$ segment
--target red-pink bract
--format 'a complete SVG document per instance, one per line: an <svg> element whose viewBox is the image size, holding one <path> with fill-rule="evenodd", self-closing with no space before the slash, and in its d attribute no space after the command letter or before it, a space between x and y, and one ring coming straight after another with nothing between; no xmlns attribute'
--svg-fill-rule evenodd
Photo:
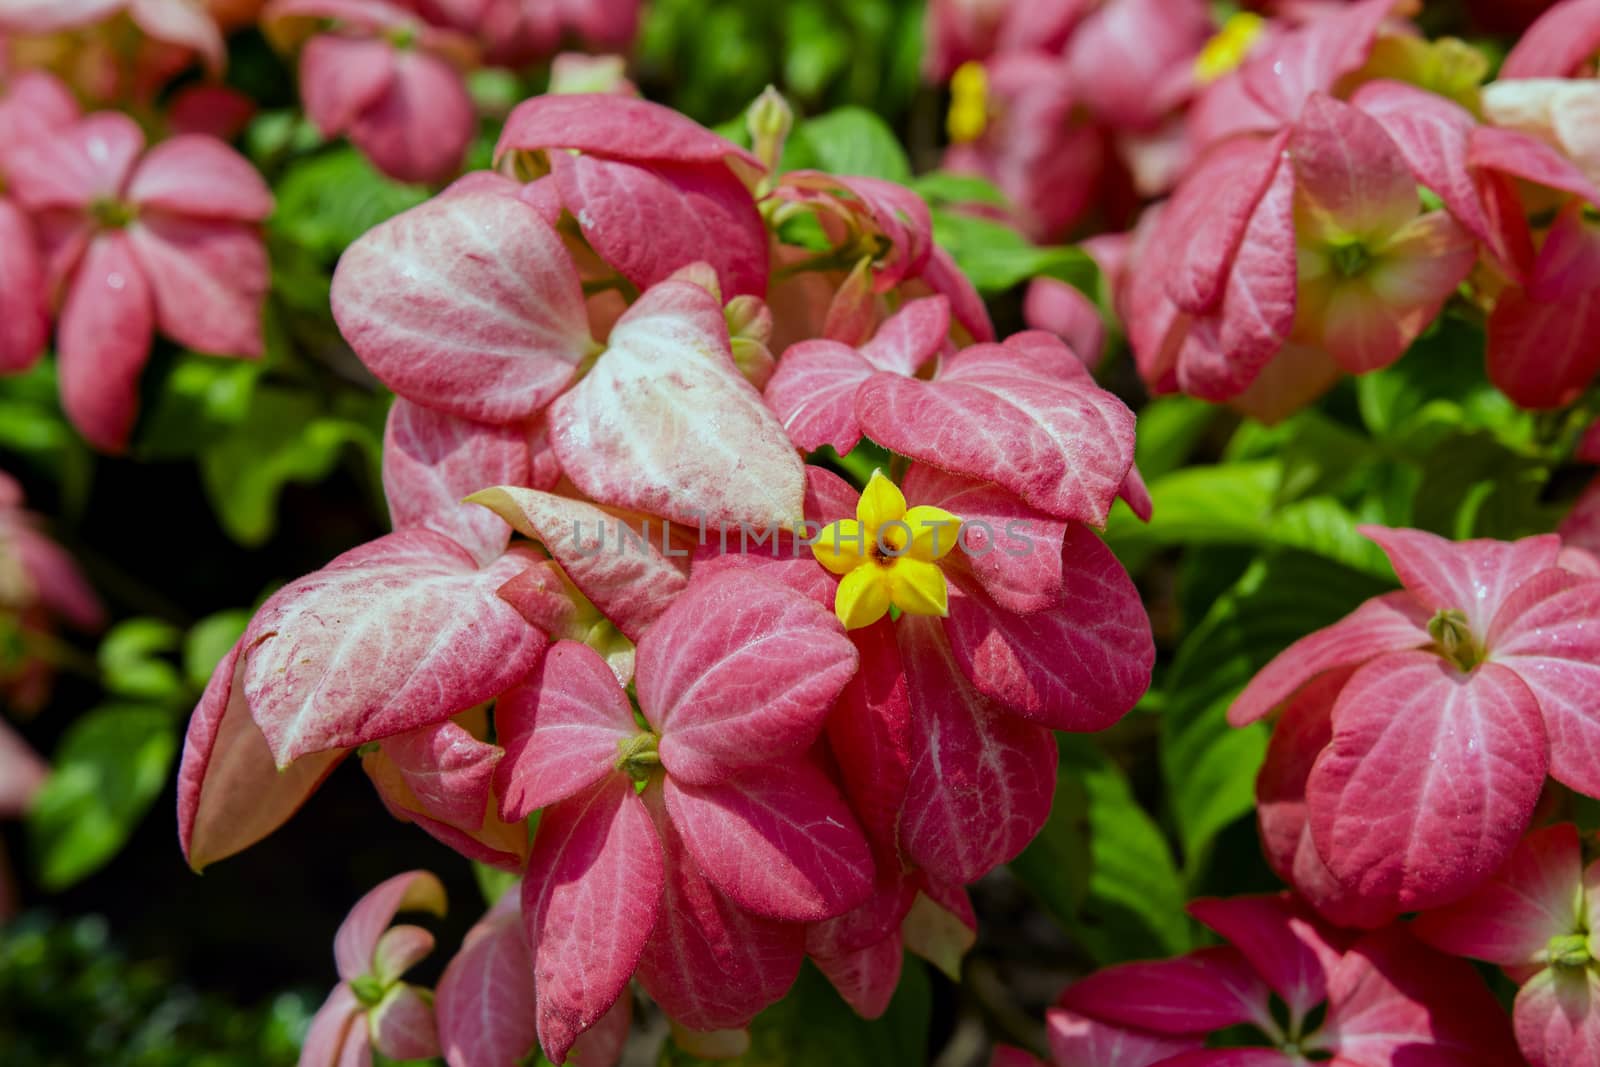
<svg viewBox="0 0 1600 1067"><path fill-rule="evenodd" d="M500 698L495 711L499 742L506 750L506 758L495 773L505 817L519 821L536 810L567 799L589 788L608 774L619 757L619 744L638 733L627 698L607 664L591 648L564 640L550 649L536 674Z"/></svg>
<svg viewBox="0 0 1600 1067"><path fill-rule="evenodd" d="M569 384L589 347L588 325L578 274L554 230L530 206L512 198L474 190L432 200L371 230L345 251L333 279L332 307L342 333L369 369L404 398L460 417L493 423L519 422L536 414Z"/></svg>
<svg viewBox="0 0 1600 1067"><path fill-rule="evenodd" d="M1230 721L1248 723L1294 697L1261 779L1262 827L1274 865L1330 917L1366 926L1403 911L1442 906L1463 897L1494 874L1530 822L1547 773L1581 791L1598 786L1589 758L1597 729L1584 697L1593 684L1589 635L1600 607L1600 581L1560 567L1560 540L1551 534L1510 543L1483 540L1455 543L1418 531L1362 528L1386 550L1406 590L1376 598L1339 623L1300 640L1262 670L1230 708Z"/></svg>
<svg viewBox="0 0 1600 1067"><path fill-rule="evenodd" d="M188 726L178 780L179 841L187 861L197 870L237 852L265 837L287 820L344 756L343 750L331 750L298 759L280 772L259 728L254 724L243 693L241 647L237 644L217 665Z"/></svg>
<svg viewBox="0 0 1600 1067"><path fill-rule="evenodd" d="M829 611L781 586L753 577L722 576L692 584L639 643L637 693L645 716L661 734L660 761L674 781L711 786L746 768L800 755L816 741L829 707L857 668L857 653Z"/></svg>
<svg viewBox="0 0 1600 1067"><path fill-rule="evenodd" d="M944 362L932 382L881 372L869 379L856 394L856 417L866 434L889 449L948 471L1000 484L1048 515L1100 525L1132 465L1132 415L1120 401L1087 379L1062 379L1049 365L1014 339L1005 345L974 344ZM1049 339L1067 359L1075 359L1056 339Z"/></svg>
<svg viewBox="0 0 1600 1067"><path fill-rule="evenodd" d="M804 470L780 424L733 361L726 321L717 298L692 281L668 280L652 288L621 317L589 374L551 405L550 441L567 477L595 502L663 517L690 527L746 524L765 533L790 528L803 517Z"/></svg>
<svg viewBox="0 0 1600 1067"><path fill-rule="evenodd" d="M1133 1067L1158 1063L1196 1067L1287 1067L1309 1051L1332 1055L1334 1063L1369 1064L1428 1063L1446 1067L1515 1062L1511 1034L1491 994L1468 965L1429 951L1397 926L1356 938L1318 923L1287 897L1247 897L1196 903L1196 915L1235 941L1235 945L1200 949L1177 959L1126 964L1100 971L1068 987L1060 1002L1065 1011L1052 1014L1052 1044L1062 1065L1100 1063L1083 1058L1093 1046ZM1237 1025L1257 1028L1271 1047L1198 1052L1208 1032ZM1275 1017L1268 996L1275 993L1290 1005L1286 1019Z"/></svg>
<svg viewBox="0 0 1600 1067"><path fill-rule="evenodd" d="M53 284L64 287L57 341L63 405L83 434L99 448L116 451L126 446L137 413L138 385L155 329L188 347L214 354L253 357L262 353L261 304L268 282L267 254L256 226L272 212L272 195L253 167L224 143L202 135L181 135L145 151L143 134L132 120L118 113L96 113L46 139L36 140L6 155L10 191L51 236L45 246ZM104 215L107 202L124 214L108 221Z"/></svg>
<svg viewBox="0 0 1600 1067"><path fill-rule="evenodd" d="M540 1045L554 1061L561 1063L577 1038L601 1019L626 989L659 913L665 882L662 847L645 806L626 777L614 773L593 787L544 811L523 890L523 908L534 953Z"/></svg>
<svg viewBox="0 0 1600 1067"><path fill-rule="evenodd" d="M525 483L531 475L527 436L516 428L471 422L398 398L391 407L385 430L383 457L383 486L393 528L426 527L448 536L470 552L481 565L490 562L504 551L511 535L507 522L485 509L462 503L462 498L487 486Z"/></svg>
<svg viewBox="0 0 1600 1067"><path fill-rule="evenodd" d="M1047 730L1017 718L977 691L961 672L937 619L904 615L895 625L914 711L907 790L899 828L900 844L908 858L938 878L963 885L1015 857L1045 822L1055 790L1057 751Z"/></svg>
<svg viewBox="0 0 1600 1067"><path fill-rule="evenodd" d="M524 550L513 550L481 570L463 547L430 530L415 528L391 534L344 554L321 570L283 588L261 607L243 638L247 663L242 682L251 711L280 767L307 753L350 747L441 721L508 688L526 674L543 651L546 639L495 593L499 585L538 561Z"/></svg>

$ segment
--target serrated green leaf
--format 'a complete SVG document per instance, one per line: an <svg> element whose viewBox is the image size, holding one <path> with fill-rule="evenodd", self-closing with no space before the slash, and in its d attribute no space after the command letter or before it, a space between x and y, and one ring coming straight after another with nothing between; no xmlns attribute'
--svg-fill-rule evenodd
<svg viewBox="0 0 1600 1067"><path fill-rule="evenodd" d="M1163 680L1161 759L1168 800L1187 864L1193 866L1216 834L1254 807L1254 780L1265 751L1268 730L1263 723L1236 730L1226 723L1226 710L1240 689L1274 656L1298 638L1338 620L1368 598L1392 588L1393 584L1308 553L1280 552L1257 560L1188 634Z"/></svg>
<svg viewBox="0 0 1600 1067"><path fill-rule="evenodd" d="M864 108L851 106L837 109L801 123L792 137L804 141L819 168L833 174L866 176L904 183L911 179L910 165L897 137L882 119Z"/></svg>
<svg viewBox="0 0 1600 1067"><path fill-rule="evenodd" d="M52 773L36 797L28 819L32 847L42 885L52 890L63 890L105 864L117 853L165 784L179 742L169 711L138 705L111 705L92 711L72 725L55 754Z"/></svg>
<svg viewBox="0 0 1600 1067"><path fill-rule="evenodd" d="M1089 875L1082 905L1068 927L1096 960L1106 964L1137 958L1163 956L1185 951L1191 944L1191 928L1184 912L1185 899L1183 882L1166 839L1153 818L1138 804L1122 771L1086 738L1062 735L1060 779L1070 808L1081 794L1088 823ZM1060 915L1058 899L1050 905Z"/></svg>
<svg viewBox="0 0 1600 1067"><path fill-rule="evenodd" d="M183 679L175 665L163 656L179 649L183 633L178 628L161 620L150 618L134 618L119 623L108 632L99 646L97 657L105 688L115 695L163 705L183 702L187 694Z"/></svg>

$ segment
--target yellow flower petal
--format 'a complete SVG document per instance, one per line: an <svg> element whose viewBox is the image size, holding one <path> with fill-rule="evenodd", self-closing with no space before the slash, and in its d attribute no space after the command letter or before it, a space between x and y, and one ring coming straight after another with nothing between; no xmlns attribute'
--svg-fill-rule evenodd
<svg viewBox="0 0 1600 1067"><path fill-rule="evenodd" d="M871 539L857 520L840 520L823 529L811 546L814 556L823 566L834 574L844 575L870 560Z"/></svg>
<svg viewBox="0 0 1600 1067"><path fill-rule="evenodd" d="M888 612L891 601L889 576L885 569L875 565L857 567L842 579L836 592L835 607L836 615L847 629L857 629L872 625Z"/></svg>
<svg viewBox="0 0 1600 1067"><path fill-rule="evenodd" d="M1264 32L1267 23L1262 17L1251 12L1243 11L1231 16L1218 33L1205 44L1195 61L1195 77L1202 84L1208 84L1239 68Z"/></svg>
<svg viewBox="0 0 1600 1067"><path fill-rule="evenodd" d="M950 85L951 103L947 118L947 132L953 143L962 144L977 140L985 131L988 119L988 74L982 63L970 60L960 66L953 74Z"/></svg>
<svg viewBox="0 0 1600 1067"><path fill-rule="evenodd" d="M907 557L897 559L888 567L890 592L893 605L906 615L944 616L948 614L947 589L946 579L941 569L932 563Z"/></svg>
<svg viewBox="0 0 1600 1067"><path fill-rule="evenodd" d="M919 505L908 510L904 519L912 534L912 540L905 554L913 559L930 562L941 559L955 548L959 534L961 519L944 509L926 505Z"/></svg>
<svg viewBox="0 0 1600 1067"><path fill-rule="evenodd" d="M898 487L878 469L874 471L857 504L856 516L869 535L875 535L877 528L885 522L903 519L907 509L906 500Z"/></svg>

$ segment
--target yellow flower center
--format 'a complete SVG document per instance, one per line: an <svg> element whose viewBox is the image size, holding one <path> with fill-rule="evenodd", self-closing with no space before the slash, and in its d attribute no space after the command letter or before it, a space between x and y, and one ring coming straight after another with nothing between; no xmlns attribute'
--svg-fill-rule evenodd
<svg viewBox="0 0 1600 1067"><path fill-rule="evenodd" d="M1205 44L1195 60L1194 70L1196 79L1202 84L1214 82L1240 66L1265 30L1265 20L1254 12L1242 11L1230 16L1220 30Z"/></svg>
<svg viewBox="0 0 1600 1067"><path fill-rule="evenodd" d="M988 119L988 85L986 68L978 61L967 61L957 69L951 78L951 103L947 118L947 131L952 142L959 144L975 141L984 134Z"/></svg>
<svg viewBox="0 0 1600 1067"><path fill-rule="evenodd" d="M925 506L909 507L899 488L879 471L875 471L858 501L855 520L840 520L823 529L812 546L813 555L827 569L841 578L835 597L835 612L847 629L863 628L879 621L892 607L905 614L945 616L948 611L947 581L937 562L956 547L961 519L938 507Z"/></svg>

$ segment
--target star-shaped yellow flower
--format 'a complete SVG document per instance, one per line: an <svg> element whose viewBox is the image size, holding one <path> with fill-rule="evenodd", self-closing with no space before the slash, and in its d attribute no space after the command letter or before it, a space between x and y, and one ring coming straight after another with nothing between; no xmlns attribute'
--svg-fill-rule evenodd
<svg viewBox="0 0 1600 1067"><path fill-rule="evenodd" d="M835 612L847 629L866 628L883 617L892 606L905 614L943 616L947 613L947 580L937 563L956 546L961 520L946 510L930 506L909 507L899 488L879 471L875 471L858 501L855 520L840 520L821 531L811 550L822 565L841 578L835 598Z"/></svg>

